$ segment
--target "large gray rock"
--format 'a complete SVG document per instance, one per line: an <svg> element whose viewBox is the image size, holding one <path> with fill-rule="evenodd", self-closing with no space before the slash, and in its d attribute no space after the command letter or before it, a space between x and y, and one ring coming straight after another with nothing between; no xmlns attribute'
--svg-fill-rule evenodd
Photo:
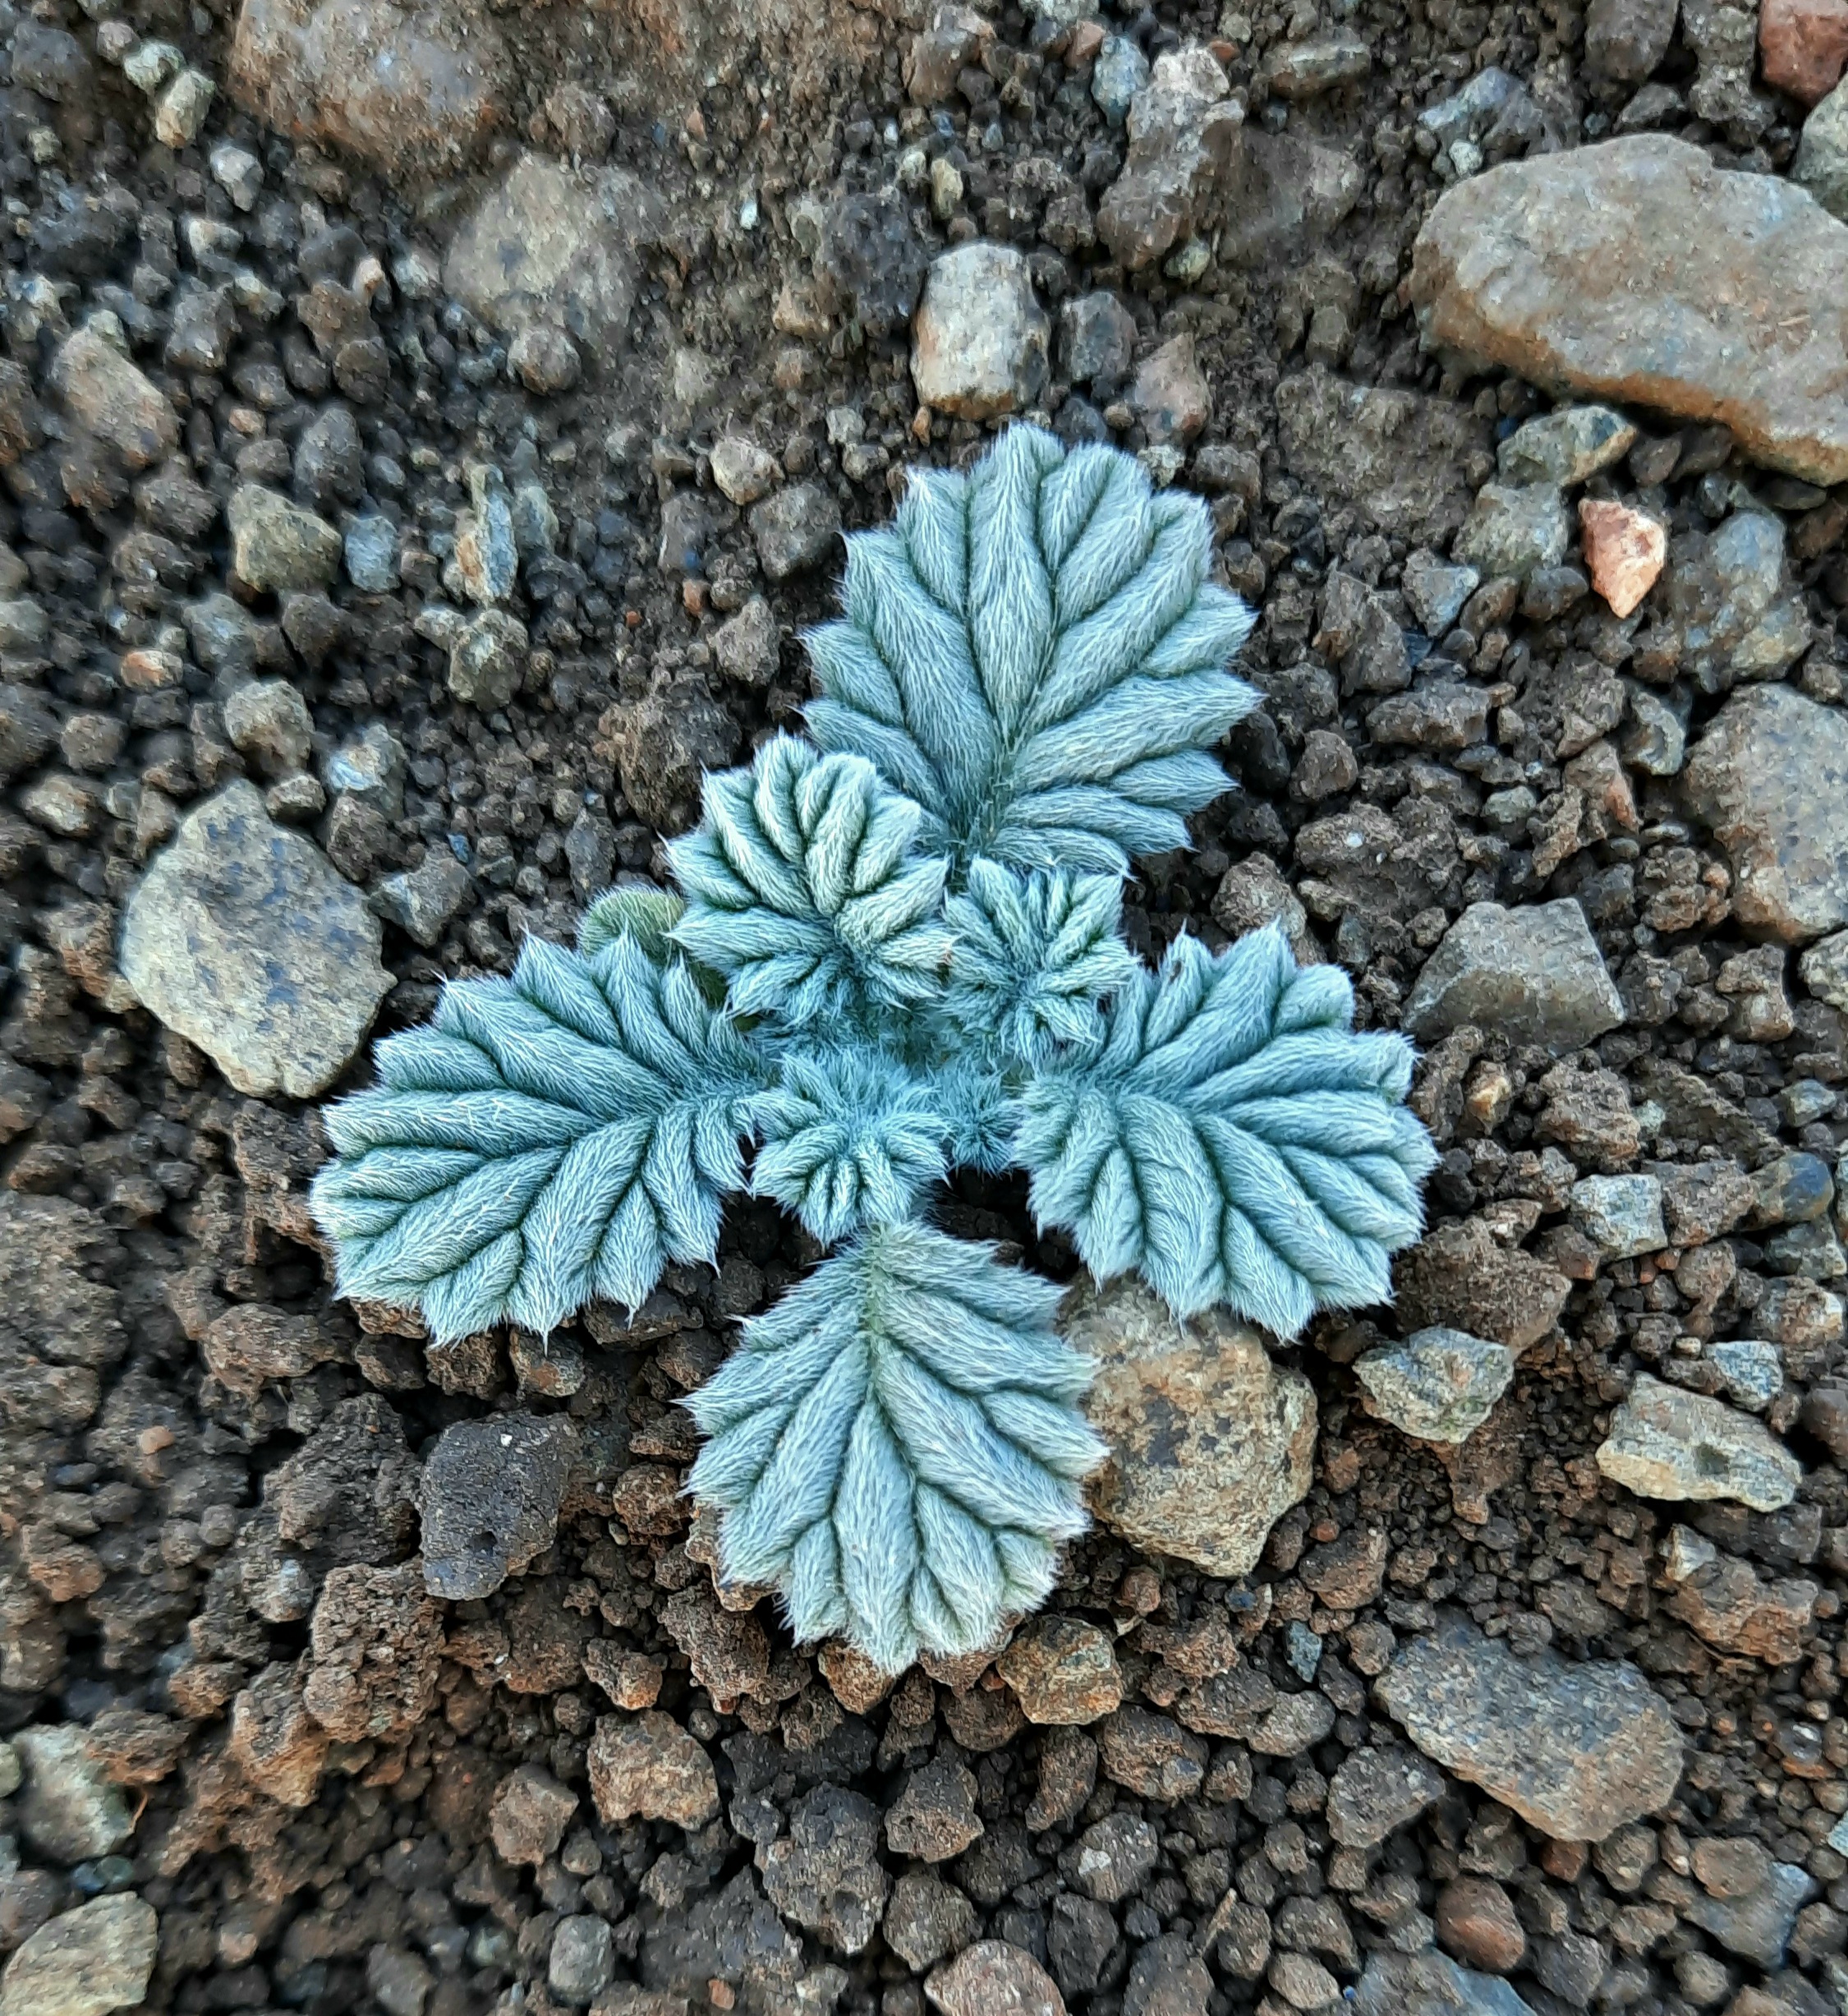
<svg viewBox="0 0 1848 2016"><path fill-rule="evenodd" d="M963 418L983 420L1022 411L1036 398L1046 380L1050 322L1035 297L1027 260L1013 246L974 240L941 255L931 265L913 324L911 373L920 403Z"/></svg>
<svg viewBox="0 0 1848 2016"><path fill-rule="evenodd" d="M12 1745L23 1767L24 1788L19 1803L19 1827L30 1844L48 1860L70 1865L113 1853L129 1839L133 1826L122 1791L110 1784L79 1724L32 1724L15 1735Z"/></svg>
<svg viewBox="0 0 1848 2016"><path fill-rule="evenodd" d="M815 255L815 271L834 298L869 334L883 337L901 333L912 318L929 261L929 252L911 226L909 204L894 189L848 196L830 205L822 224Z"/></svg>
<svg viewBox="0 0 1848 2016"><path fill-rule="evenodd" d="M929 1869L913 1870L898 1876L881 1928L885 1942L915 1972L921 1972L970 1944L978 1926L974 1908L965 1894Z"/></svg>
<svg viewBox="0 0 1848 2016"><path fill-rule="evenodd" d="M101 1897L52 1919L27 1939L10 1959L0 1980L0 2016L105 2016L109 2010L136 2007L143 2002L159 1949L159 1918L154 1908L131 1892Z"/></svg>
<svg viewBox="0 0 1848 2016"><path fill-rule="evenodd" d="M1071 1346L1097 1360L1099 1372L1085 1405L1092 1425L1110 1446L1111 1459L1091 1487L1094 1507L1101 1523L1138 1546L1190 1560L1215 1576L1242 1576L1255 1567L1272 1526L1309 1488L1317 1418L1313 1390L1299 1373L1272 1365L1259 1334L1219 1309L1183 1323L1145 1286L1127 1279L1102 1291L1076 1290L1062 1310L1060 1328Z"/></svg>
<svg viewBox="0 0 1848 2016"><path fill-rule="evenodd" d="M1791 1502L1801 1481L1801 1466L1760 1421L1721 1401L1666 1383L1646 1374L1637 1376L1630 1393L1613 1416L1608 1436L1595 1453L1602 1473L1641 1496L1667 1501L1735 1500L1763 1512L1779 1510Z"/></svg>
<svg viewBox="0 0 1848 2016"><path fill-rule="evenodd" d="M444 267L444 286L490 326L508 334L539 322L563 327L594 356L623 347L635 297L637 247L659 223L659 200L629 172L610 165L593 177L578 174L547 157L526 153L483 199L452 242Z"/></svg>
<svg viewBox="0 0 1848 2016"><path fill-rule="evenodd" d="M1848 923L1848 714L1817 702L1786 685L1749 688L1731 697L1689 757L1685 780L1689 804L1727 851L1733 871L1733 916L1751 933L1786 944L1800 943Z"/></svg>
<svg viewBox="0 0 1848 2016"><path fill-rule="evenodd" d="M187 815L172 843L154 860L126 905L120 939L120 969L138 1000L159 1020L209 1054L236 1089L258 1097L314 1098L337 1079L356 1053L393 977L379 963L381 927L361 895L306 837L274 824L255 786L237 779Z"/></svg>
<svg viewBox="0 0 1848 2016"><path fill-rule="evenodd" d="M554 1995L568 2005L582 2007L595 2001L613 1977L614 1957L613 1933L608 1922L593 1913L587 1912L565 1917L554 1931L549 1960L548 1984Z"/></svg>
<svg viewBox="0 0 1848 2016"><path fill-rule="evenodd" d="M450 1602L487 1596L549 1545L555 1534L560 1503L578 1444L577 1432L567 1416L515 1414L454 1423L444 1430L425 1467L421 1492L424 1578L430 1593Z"/></svg>
<svg viewBox="0 0 1848 2016"><path fill-rule="evenodd" d="M1618 413L1599 405L1565 407L1527 421L1497 448L1497 467L1502 482L1524 486L1544 484L1572 487L1622 459L1638 439L1638 430Z"/></svg>
<svg viewBox="0 0 1848 2016"><path fill-rule="evenodd" d="M1087 384L1100 381L1113 391L1130 375L1138 331L1134 320L1115 293L1101 289L1067 301L1060 310L1059 347L1064 375L1075 382Z"/></svg>
<svg viewBox="0 0 1848 2016"><path fill-rule="evenodd" d="M1381 1702L1425 1756L1483 1789L1553 1839L1594 1842L1665 1805L1674 1793L1681 1769L1682 1741L1667 1709L1636 1668L1625 1662L1568 1662L1550 1651L1524 1660L1463 1619L1406 1645L1375 1685Z"/></svg>
<svg viewBox="0 0 1848 2016"><path fill-rule="evenodd" d="M1510 162L1455 183L1441 196L1415 243L1409 290L1428 343L1538 383L1727 426L1752 458L1823 486L1848 481L1848 386L1839 304L1848 289L1848 231L1795 184L1775 177L1716 169L1699 147L1650 134ZM1777 341L1764 341L1769 303L1776 305Z"/></svg>
<svg viewBox="0 0 1848 2016"><path fill-rule="evenodd" d="M458 700L488 712L506 706L519 689L529 638L525 625L504 610L487 607L457 625L449 644L448 688Z"/></svg>
<svg viewBox="0 0 1848 2016"><path fill-rule="evenodd" d="M1578 1049L1625 1020L1623 1004L1579 904L1570 898L1513 910L1487 901L1472 904L1451 927L1419 974L1403 1010L1403 1027L1420 1043L1435 1042L1465 1024L1496 1030L1516 1043L1535 1043L1558 1055Z"/></svg>

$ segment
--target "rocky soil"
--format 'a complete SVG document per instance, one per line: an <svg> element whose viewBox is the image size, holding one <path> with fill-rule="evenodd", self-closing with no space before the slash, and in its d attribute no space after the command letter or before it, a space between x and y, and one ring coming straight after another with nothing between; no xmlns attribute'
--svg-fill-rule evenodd
<svg viewBox="0 0 1848 2016"><path fill-rule="evenodd" d="M948 2015L1841 2015L1848 2009L1848 1354L1844 1338L1848 1015L1848 7L1841 0L1242 0L1092 14L1077 0L1000 8L370 0L0 0L0 2016L278 2010L412 2016ZM1262 610L1243 668L1266 698L1225 752L1241 784L1131 891L1142 949L1276 919L1425 1050L1415 1098L1443 1153L1395 1305L1280 1345L1216 1317L1183 1328L1137 1289L1074 1292L1069 1328L1104 1363L1093 1410L1116 1455L1050 1608L989 1655L884 1679L840 1646L793 1649L761 1592L715 1581L712 1532L678 1494L693 1440L680 1399L814 1254L774 1209L738 1205L716 1271L674 1271L643 1309L435 1348L404 1312L338 1303L305 1204L324 1095L364 1079L368 1037L421 1019L444 976L496 971L695 819L700 777L799 713L845 530L881 522L913 465L963 459L1014 416L1118 444L1211 500L1223 576ZM940 1215L1069 1279L1071 1254L1033 1238L1018 1185L968 1183Z"/></svg>

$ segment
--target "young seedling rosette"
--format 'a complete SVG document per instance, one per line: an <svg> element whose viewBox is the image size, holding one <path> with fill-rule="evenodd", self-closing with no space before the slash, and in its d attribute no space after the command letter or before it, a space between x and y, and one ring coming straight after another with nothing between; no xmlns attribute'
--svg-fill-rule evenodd
<svg viewBox="0 0 1848 2016"><path fill-rule="evenodd" d="M1257 698L1228 669L1252 624L1244 604L1209 582L1210 522L1197 498L1154 490L1131 457L1017 426L969 473L917 473L890 527L850 537L842 616L807 639L818 687L802 739L778 735L747 766L707 778L701 826L669 849L678 891L618 888L592 906L573 950L529 939L512 977L450 983L430 1024L378 1045L375 1085L328 1111L334 1158L313 1190L347 1295L418 1308L440 1339L513 1322L544 1334L592 1300L640 1304L669 1262L714 1262L727 1192L773 1199L831 1253L772 1310L747 1321L733 1356L688 1404L706 1438L688 1488L721 1512L720 1558L730 1577L777 1587L797 1638L844 1637L884 1668L981 1648L1048 1594L1060 1546L1085 1528L1083 1480L1106 1454L1081 1411L1092 1368L1055 1333L1055 1286L931 1224L931 1194L954 1167L1025 1171L1036 1222L1063 1230L1098 1279L1135 1271L1183 1317L1221 1303L1288 1337L1315 1311L1386 1300L1391 1254L1417 1238L1431 1144L1404 1103L1414 1060L1398 1036L1354 1032L1349 985L1335 967L1299 968L1275 928L1216 955L1184 935L1152 972L1122 939L1121 888L1131 858L1187 845L1186 818L1228 787L1210 752Z"/></svg>

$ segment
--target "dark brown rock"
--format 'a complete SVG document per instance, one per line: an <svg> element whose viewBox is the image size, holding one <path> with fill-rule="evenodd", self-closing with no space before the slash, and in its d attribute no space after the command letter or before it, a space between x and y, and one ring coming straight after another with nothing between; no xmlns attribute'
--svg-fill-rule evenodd
<svg viewBox="0 0 1848 2016"><path fill-rule="evenodd" d="M349 150L388 173L420 174L453 171L472 160L503 120L513 72L503 39L483 9L395 4L393 0L245 0L229 51L229 85L233 97L271 126L297 138Z"/></svg>
<svg viewBox="0 0 1848 2016"><path fill-rule="evenodd" d="M1519 1964L1526 1950L1526 1937L1506 1891L1493 1879L1463 1876L1449 1881L1439 1894L1434 1914L1437 1937L1446 1950L1467 1966L1498 1975L1508 1972Z"/></svg>
<svg viewBox="0 0 1848 2016"><path fill-rule="evenodd" d="M664 1713L650 1709L632 1717L600 1717L590 1747L588 1765L591 1792L599 1815L610 1825L633 1817L667 1820L689 1830L706 1825L719 1811L719 1795L711 1761L697 1741Z"/></svg>
<svg viewBox="0 0 1848 2016"><path fill-rule="evenodd" d="M1564 1308L1572 1285L1564 1275L1530 1255L1501 1244L1481 1220L1442 1226L1396 1262L1395 1273L1396 1305L1401 1328L1410 1332L1441 1325L1496 1342L1519 1353L1538 1342L1552 1327Z"/></svg>
<svg viewBox="0 0 1848 2016"><path fill-rule="evenodd" d="M1076 1725L1095 1722L1119 1706L1124 1687L1110 1638L1097 1627L1073 1618L1052 1616L1038 1618L1022 1631L996 1663L998 1670L1013 1691L1028 1720L1043 1725Z"/></svg>
<svg viewBox="0 0 1848 2016"><path fill-rule="evenodd" d="M496 1852L509 1863L536 1866L556 1853L567 1826L579 1805L578 1797L538 1765L522 1765L508 1775L494 1791L490 1812L492 1834Z"/></svg>

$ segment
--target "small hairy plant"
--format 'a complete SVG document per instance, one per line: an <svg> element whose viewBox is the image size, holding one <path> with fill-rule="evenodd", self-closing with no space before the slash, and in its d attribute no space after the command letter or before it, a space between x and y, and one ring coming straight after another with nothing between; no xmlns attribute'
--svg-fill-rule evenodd
<svg viewBox="0 0 1848 2016"><path fill-rule="evenodd" d="M512 978L449 984L431 1024L378 1045L375 1084L327 1113L336 1154L313 1190L346 1294L418 1308L443 1339L511 1321L545 1333L592 1299L641 1303L668 1262L714 1261L726 1192L774 1199L834 1253L773 1309L744 1323L739 1349L688 1405L706 1438L689 1489L719 1509L724 1571L779 1590L797 1636L843 1636L886 1668L991 1643L1006 1617L1044 1600L1060 1545L1084 1527L1081 1481L1106 1454L1079 1409L1092 1367L1055 1335L1055 1286L929 1224L930 1194L954 1166L1025 1171L1037 1222L1064 1230L1098 1279L1135 1270L1183 1316L1219 1302L1288 1337L1318 1307L1371 1305L1390 1294L1389 1255L1417 1236L1430 1143L1404 1103L1413 1058L1399 1037L1353 1033L1349 986L1335 967L1298 968L1275 928L1216 955L1184 935L1150 972L1121 938L1121 886L1131 856L1186 845L1186 819L1227 785L1209 750L1256 698L1227 669L1252 621L1243 603L1209 582L1210 527L1197 499L1153 490L1131 458L1016 426L971 473L917 475L890 527L850 539L843 616L808 639L820 688L803 739L774 738L748 766L707 778L702 825L669 849L679 893L620 887L592 906L573 951L529 939Z"/></svg>

